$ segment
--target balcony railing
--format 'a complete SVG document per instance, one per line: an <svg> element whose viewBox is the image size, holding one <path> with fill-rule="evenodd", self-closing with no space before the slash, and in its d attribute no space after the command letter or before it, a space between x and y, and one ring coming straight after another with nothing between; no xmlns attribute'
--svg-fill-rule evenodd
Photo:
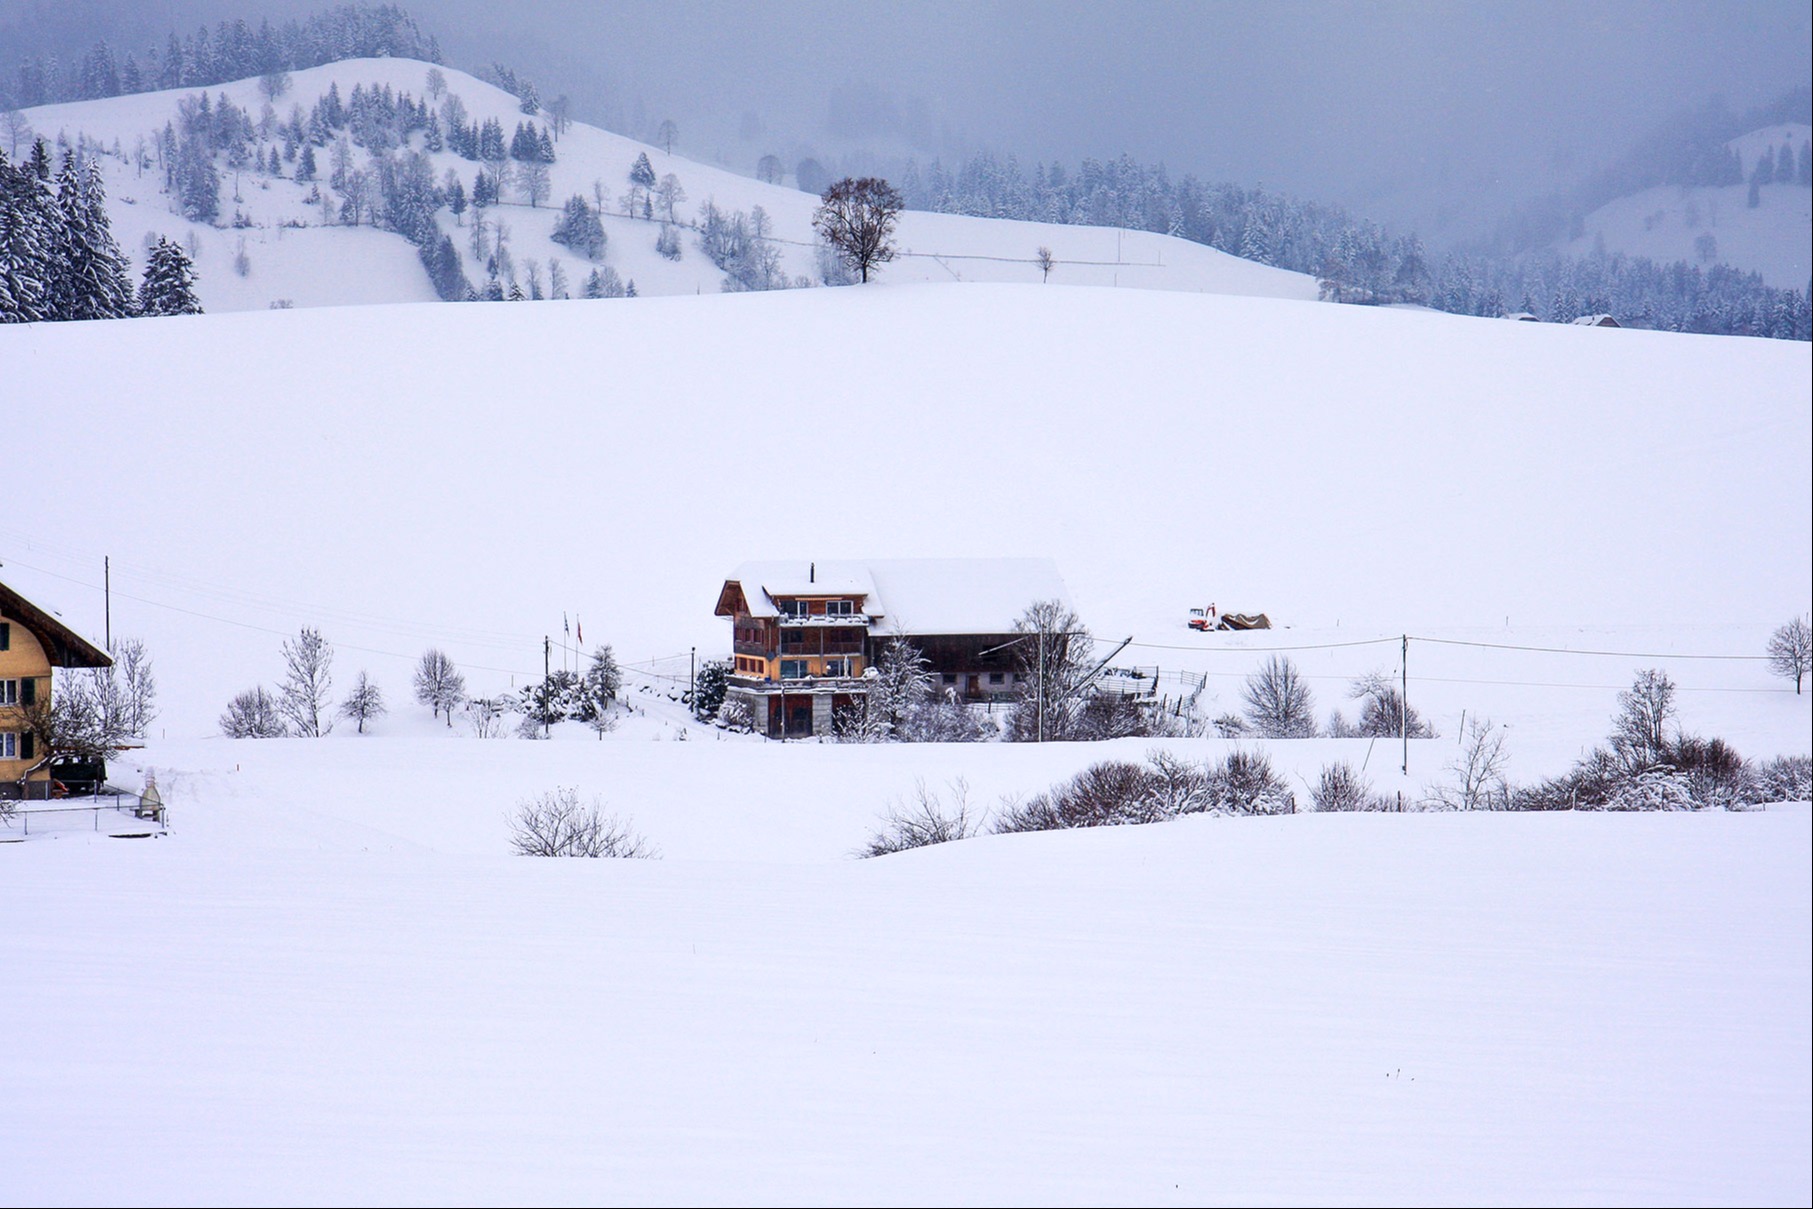
<svg viewBox="0 0 1813 1209"><path fill-rule="evenodd" d="M847 627L868 627L871 623L871 618L865 614L814 614L798 615L782 613L778 618L780 625L785 627L822 626Z"/></svg>

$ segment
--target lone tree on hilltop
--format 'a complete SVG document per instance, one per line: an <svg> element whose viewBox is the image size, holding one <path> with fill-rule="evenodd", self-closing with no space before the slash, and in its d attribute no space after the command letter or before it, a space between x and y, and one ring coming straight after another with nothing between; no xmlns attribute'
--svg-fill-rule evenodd
<svg viewBox="0 0 1813 1209"><path fill-rule="evenodd" d="M1801 693L1802 681L1813 663L1813 629L1806 618L1795 618L1777 629L1771 637L1767 648L1770 670L1781 677L1793 679L1797 696Z"/></svg>
<svg viewBox="0 0 1813 1209"><path fill-rule="evenodd" d="M904 205L901 194L885 180L873 177L855 178L847 177L832 184L824 193L813 220L813 226L848 268L858 273L862 282L868 282L871 268L894 259L896 252L892 238L897 217Z"/></svg>

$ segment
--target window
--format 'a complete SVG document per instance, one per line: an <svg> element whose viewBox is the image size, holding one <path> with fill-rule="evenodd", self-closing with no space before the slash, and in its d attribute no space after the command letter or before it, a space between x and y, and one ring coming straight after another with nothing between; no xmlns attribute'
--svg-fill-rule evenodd
<svg viewBox="0 0 1813 1209"><path fill-rule="evenodd" d="M957 682L957 677L953 674L944 674L941 678L942 684L947 687L955 686Z"/></svg>
<svg viewBox="0 0 1813 1209"><path fill-rule="evenodd" d="M781 678L785 680L806 679L810 676L808 660L781 660Z"/></svg>
<svg viewBox="0 0 1813 1209"><path fill-rule="evenodd" d="M789 629L783 631L781 635L781 648L786 651L803 651L806 646L806 631L799 629Z"/></svg>
<svg viewBox="0 0 1813 1209"><path fill-rule="evenodd" d="M1006 680L1006 674L1002 672L992 672L988 674L989 676L989 684L997 686L1005 684Z"/></svg>
<svg viewBox="0 0 1813 1209"><path fill-rule="evenodd" d="M0 651L4 651L10 649L10 623L4 622L0 622Z"/></svg>
<svg viewBox="0 0 1813 1209"><path fill-rule="evenodd" d="M7 706L16 706L19 702L19 688L20 682L16 679L0 680L0 707Z"/></svg>
<svg viewBox="0 0 1813 1209"><path fill-rule="evenodd" d="M854 614L853 602L849 600L831 600L826 602L825 609L826 614L832 616L850 616Z"/></svg>
<svg viewBox="0 0 1813 1209"><path fill-rule="evenodd" d="M777 606L780 613L786 616L802 616L807 614L808 610L804 602L790 599L777 601Z"/></svg>
<svg viewBox="0 0 1813 1209"><path fill-rule="evenodd" d="M18 736L11 732L0 732L0 759L11 760L18 759Z"/></svg>
<svg viewBox="0 0 1813 1209"><path fill-rule="evenodd" d="M833 658L824 660L824 675L828 677L845 677L849 675L848 665L849 661L843 658Z"/></svg>

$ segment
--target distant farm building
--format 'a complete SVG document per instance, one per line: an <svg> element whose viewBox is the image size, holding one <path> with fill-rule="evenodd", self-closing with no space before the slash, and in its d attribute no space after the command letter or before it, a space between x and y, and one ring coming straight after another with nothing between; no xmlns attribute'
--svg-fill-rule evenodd
<svg viewBox="0 0 1813 1209"><path fill-rule="evenodd" d="M1612 315L1603 313L1578 317L1572 320L1572 324L1578 326L1616 328L1622 327Z"/></svg>
<svg viewBox="0 0 1813 1209"><path fill-rule="evenodd" d="M747 705L757 732L776 738L829 734L834 711L857 703L868 692L866 674L888 642L903 637L919 650L944 688L961 701L983 701L1008 696L1016 686L1015 621L1036 601L1055 600L1069 608L1068 593L1054 562L1038 559L748 562L722 585L715 612L733 623L733 666L725 699Z"/></svg>

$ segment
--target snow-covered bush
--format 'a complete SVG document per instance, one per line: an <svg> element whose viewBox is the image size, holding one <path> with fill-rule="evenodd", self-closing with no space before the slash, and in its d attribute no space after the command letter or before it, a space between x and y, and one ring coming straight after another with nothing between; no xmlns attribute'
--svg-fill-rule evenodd
<svg viewBox="0 0 1813 1209"><path fill-rule="evenodd" d="M1382 809L1383 804L1372 792L1370 785L1359 772L1346 762L1340 762L1323 768L1311 795L1312 804L1317 812L1351 812L1372 811Z"/></svg>
<svg viewBox="0 0 1813 1209"><path fill-rule="evenodd" d="M1813 800L1813 760L1806 756L1776 757L1756 767L1753 771L1748 800L1752 803L1801 802Z"/></svg>
<svg viewBox="0 0 1813 1209"><path fill-rule="evenodd" d="M230 738L256 738L281 737L287 733L278 709L276 698L261 686L240 693L232 699L219 721L223 735Z"/></svg>
<svg viewBox="0 0 1813 1209"><path fill-rule="evenodd" d="M1689 811L1697 808L1691 779L1668 768L1653 768L1623 778L1605 801L1602 808L1609 811Z"/></svg>
<svg viewBox="0 0 1813 1209"><path fill-rule="evenodd" d="M866 858L967 838L981 831L983 818L972 811L968 801L968 785L961 777L950 783L951 803L947 807L936 792L929 789L922 779L916 782L910 801L892 803L882 819L879 827L856 855Z"/></svg>
<svg viewBox="0 0 1813 1209"><path fill-rule="evenodd" d="M653 858L659 854L624 820L602 813L599 803L581 804L577 790L565 787L549 791L521 804L508 819L511 831L511 845L518 854L532 856L603 858Z"/></svg>
<svg viewBox="0 0 1813 1209"><path fill-rule="evenodd" d="M1127 761L1104 761L1089 767L1068 782L1021 802L1005 807L993 827L997 833L1048 830L1154 822L1168 817L1159 777L1150 769Z"/></svg>
<svg viewBox="0 0 1813 1209"><path fill-rule="evenodd" d="M753 713L747 701L740 698L726 701L719 709L716 720L720 727L738 733L748 733L754 731L755 723Z"/></svg>
<svg viewBox="0 0 1813 1209"><path fill-rule="evenodd" d="M1288 814L1297 812L1295 798L1288 786L1276 773L1268 756L1259 752L1233 751L1220 766L1210 768L1208 789L1215 811L1236 814Z"/></svg>

